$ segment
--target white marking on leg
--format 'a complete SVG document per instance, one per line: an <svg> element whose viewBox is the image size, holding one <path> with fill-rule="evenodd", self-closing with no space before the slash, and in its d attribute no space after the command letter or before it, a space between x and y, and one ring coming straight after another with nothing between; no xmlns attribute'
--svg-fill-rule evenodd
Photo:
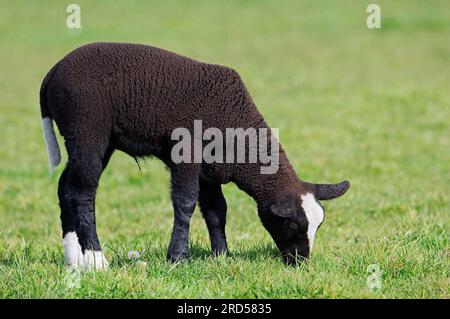
<svg viewBox="0 0 450 319"><path fill-rule="evenodd" d="M308 193L301 196L302 202L302 207L308 220L308 227L307 234L309 242L310 253L311 253L316 232L319 226L323 222L324 216L324 212L322 208L318 203L312 193Z"/></svg>
<svg viewBox="0 0 450 319"><path fill-rule="evenodd" d="M108 263L102 251L85 250L84 257L84 269L89 270L103 270L108 268Z"/></svg>
<svg viewBox="0 0 450 319"><path fill-rule="evenodd" d="M84 260L82 250L80 245L78 239L76 232L67 232L63 239L64 252L66 261L71 267L78 268L82 268Z"/></svg>

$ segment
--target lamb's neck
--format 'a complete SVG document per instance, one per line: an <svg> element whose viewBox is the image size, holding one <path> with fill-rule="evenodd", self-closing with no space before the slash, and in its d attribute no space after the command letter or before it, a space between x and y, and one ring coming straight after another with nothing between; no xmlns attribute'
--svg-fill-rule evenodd
<svg viewBox="0 0 450 319"><path fill-rule="evenodd" d="M261 170L261 163L248 163L236 164L232 178L233 182L255 200L260 208L271 204L284 193L293 191L301 190L303 183L297 176L288 159L286 154L276 138L272 137L273 132L257 109L249 94L244 95L246 99L242 104L234 113L236 117L232 118L233 125L239 125L243 128L254 128L259 131L261 129L267 130L266 141L258 141L258 147L261 148L261 142L267 143L267 147L271 153L277 151L271 147L273 140L278 146L278 169L271 174L263 174Z"/></svg>
<svg viewBox="0 0 450 319"><path fill-rule="evenodd" d="M240 165L246 165L245 174L237 174L234 177L234 181L238 187L244 191L256 201L259 208L263 208L275 202L280 195L287 192L300 192L302 187L302 181L298 178L287 157L280 144L279 157L279 166L277 171L272 174L261 174L261 165L243 164Z"/></svg>

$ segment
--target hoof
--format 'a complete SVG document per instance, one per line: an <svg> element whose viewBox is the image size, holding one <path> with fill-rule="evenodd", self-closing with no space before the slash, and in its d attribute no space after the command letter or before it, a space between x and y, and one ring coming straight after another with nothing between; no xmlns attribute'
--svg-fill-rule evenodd
<svg viewBox="0 0 450 319"><path fill-rule="evenodd" d="M227 248L221 248L217 249L212 249L212 251L213 255L217 257L218 256L223 256L221 255L228 256L229 256L229 252Z"/></svg>
<svg viewBox="0 0 450 319"><path fill-rule="evenodd" d="M83 255L82 249L79 243L78 238L75 232L70 232L65 235L63 242L65 258L66 262L70 268L75 269L86 270L90 271L95 270L104 270L108 268L108 263L102 251L85 250Z"/></svg>
<svg viewBox="0 0 450 319"><path fill-rule="evenodd" d="M167 260L172 263L176 263L185 262L189 259L189 253L183 252L185 253L168 253L167 256Z"/></svg>
<svg viewBox="0 0 450 319"><path fill-rule="evenodd" d="M109 265L102 251L98 251L86 250L84 254L84 260L83 269L90 271L95 270L104 270L108 269Z"/></svg>

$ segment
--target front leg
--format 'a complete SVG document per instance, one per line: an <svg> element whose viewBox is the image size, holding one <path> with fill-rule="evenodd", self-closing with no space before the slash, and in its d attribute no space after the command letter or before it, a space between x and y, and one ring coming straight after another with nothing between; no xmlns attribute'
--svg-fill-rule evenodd
<svg viewBox="0 0 450 319"><path fill-rule="evenodd" d="M174 221L173 230L167 254L167 259L172 262L182 261L189 258L189 231L190 221L199 197L199 166L192 164L183 164L175 166L171 170L172 199L174 210Z"/></svg>
<svg viewBox="0 0 450 319"><path fill-rule="evenodd" d="M200 191L199 202L200 208L208 229L212 250L215 255L226 254L228 253L228 249L225 231L227 205L221 189L221 184L214 185L210 184L204 180L200 178Z"/></svg>

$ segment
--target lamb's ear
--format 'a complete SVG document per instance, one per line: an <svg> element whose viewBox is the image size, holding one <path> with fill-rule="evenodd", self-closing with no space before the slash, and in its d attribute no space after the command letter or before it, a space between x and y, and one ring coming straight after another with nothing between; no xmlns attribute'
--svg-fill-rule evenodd
<svg viewBox="0 0 450 319"><path fill-rule="evenodd" d="M315 190L314 194L317 200L328 200L342 196L345 192L349 189L350 185L349 181L343 181L343 182L335 184L315 184Z"/></svg>
<svg viewBox="0 0 450 319"><path fill-rule="evenodd" d="M287 200L277 202L277 203L271 205L270 208L271 213L272 213L277 216L286 218L289 217L293 216L295 213L296 207L295 209L295 204L292 200L286 199Z"/></svg>

